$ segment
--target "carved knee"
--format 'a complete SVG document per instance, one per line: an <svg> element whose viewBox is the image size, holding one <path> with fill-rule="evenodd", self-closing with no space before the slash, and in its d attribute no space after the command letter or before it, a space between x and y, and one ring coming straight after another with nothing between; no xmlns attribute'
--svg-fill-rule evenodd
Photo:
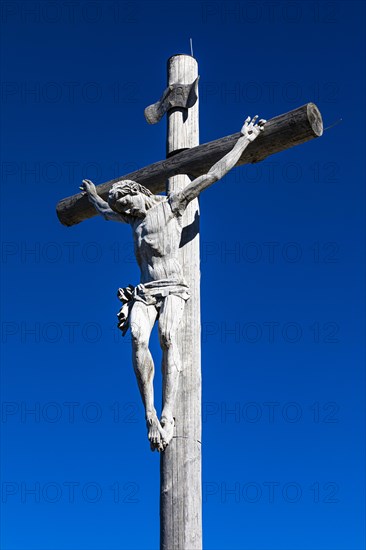
<svg viewBox="0 0 366 550"><path fill-rule="evenodd" d="M135 324L131 324L131 333L132 343L134 347L147 347L148 345L148 339L142 332L139 326Z"/></svg>
<svg viewBox="0 0 366 550"><path fill-rule="evenodd" d="M160 335L160 340L161 346L163 350L168 350L172 347L173 343L173 338L171 334L172 333L161 332Z"/></svg>

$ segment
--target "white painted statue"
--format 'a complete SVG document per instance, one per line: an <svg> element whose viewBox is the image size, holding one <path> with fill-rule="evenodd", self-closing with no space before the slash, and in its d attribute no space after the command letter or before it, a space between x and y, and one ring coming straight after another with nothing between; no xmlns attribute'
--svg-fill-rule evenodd
<svg viewBox="0 0 366 550"><path fill-rule="evenodd" d="M182 216L189 202L196 198L205 189L220 179L233 168L250 142L254 140L263 129L266 121L262 119L257 123L257 116L251 120L248 116L241 130L241 135L233 149L212 167L208 173L197 178L190 183L181 191L166 196L153 194L140 184L129 180L123 180L114 184L109 193L108 202L99 197L94 184L89 180L83 180L82 190L87 193L89 199L96 209L105 219L128 223L132 228L134 238L135 256L141 271L140 284L134 288L130 286L124 289L119 289L119 297L124 305L119 314L119 326L123 333L130 327L132 336L133 364L146 414L148 437L152 450L164 451L172 439L174 430L174 410L180 370L180 359L176 342L177 332L186 302L190 298L189 289L184 279L182 267L177 259L182 230ZM163 406L160 422L154 406L154 390L153 386L154 368L153 360L148 347L149 338L154 324L157 319L163 358Z"/></svg>

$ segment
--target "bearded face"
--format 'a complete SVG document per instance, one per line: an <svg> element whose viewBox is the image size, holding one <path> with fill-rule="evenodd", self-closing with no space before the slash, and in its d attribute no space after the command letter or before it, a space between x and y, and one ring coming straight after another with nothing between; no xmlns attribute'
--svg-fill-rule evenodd
<svg viewBox="0 0 366 550"><path fill-rule="evenodd" d="M126 180L114 184L109 193L108 202L111 209L123 215L136 218L142 218L146 216L146 212L149 206L149 197L153 196L150 191L138 183L130 180Z"/></svg>
<svg viewBox="0 0 366 550"><path fill-rule="evenodd" d="M124 195L114 201L113 204L110 204L111 208L119 213L129 216L137 218L145 218L147 209L146 206L146 197L141 193L137 192L136 194L130 194Z"/></svg>

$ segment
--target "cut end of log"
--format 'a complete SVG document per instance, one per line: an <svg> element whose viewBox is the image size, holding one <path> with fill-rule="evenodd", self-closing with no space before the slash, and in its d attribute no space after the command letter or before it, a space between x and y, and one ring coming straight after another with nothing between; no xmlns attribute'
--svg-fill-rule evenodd
<svg viewBox="0 0 366 550"><path fill-rule="evenodd" d="M67 220L65 220L63 214L63 210L61 206L62 202L60 200L56 207L56 214L59 221L65 226L71 226L72 224L67 222Z"/></svg>
<svg viewBox="0 0 366 550"><path fill-rule="evenodd" d="M56 213L59 220L63 225L69 227L77 224L84 220L97 215L97 213L95 209L88 200L87 195L79 193L73 196L65 198L58 202L56 209Z"/></svg>
<svg viewBox="0 0 366 550"><path fill-rule="evenodd" d="M307 114L309 122L313 131L316 136L320 137L323 133L323 123L321 114L319 110L315 104L313 103L308 103L307 106Z"/></svg>

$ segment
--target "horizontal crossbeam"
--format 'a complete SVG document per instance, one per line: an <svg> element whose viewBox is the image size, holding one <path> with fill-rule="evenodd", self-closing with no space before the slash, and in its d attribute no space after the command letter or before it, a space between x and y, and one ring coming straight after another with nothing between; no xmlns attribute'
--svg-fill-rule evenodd
<svg viewBox="0 0 366 550"><path fill-rule="evenodd" d="M165 192L166 181L169 177L180 174L186 174L194 178L206 173L219 160L233 148L240 135L236 133L214 141L180 152L173 156L97 186L98 194L106 200L111 186L116 182L126 179L137 181L142 184L156 194ZM236 165L240 165L259 162L269 156L305 142L322 135L323 131L322 116L314 103L309 103L294 110L270 119L266 124L262 133L246 149ZM95 209L89 202L87 196L80 193L61 200L56 207L58 217L61 223L67 226L72 226L96 215Z"/></svg>

